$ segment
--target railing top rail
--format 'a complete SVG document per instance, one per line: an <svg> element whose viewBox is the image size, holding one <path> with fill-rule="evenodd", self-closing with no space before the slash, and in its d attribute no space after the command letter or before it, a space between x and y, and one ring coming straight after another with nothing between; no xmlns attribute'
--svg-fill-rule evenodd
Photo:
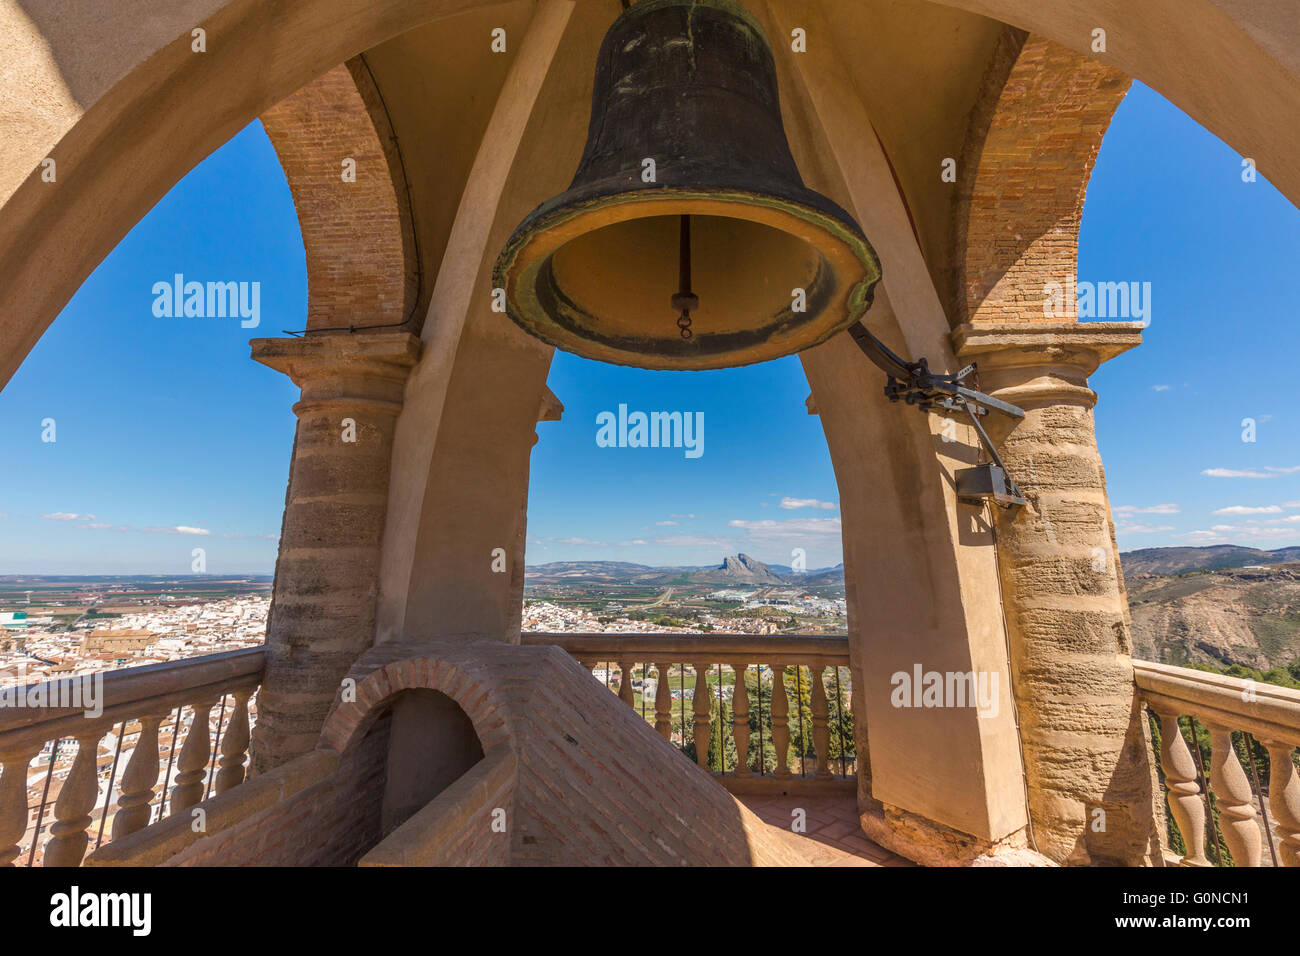
<svg viewBox="0 0 1300 956"><path fill-rule="evenodd" d="M598 656L602 659L630 658L642 662L696 662L749 664L766 663L848 665L848 637L817 635L690 634L651 632L581 633L532 633L522 634L521 643L532 646L558 645L577 657L586 658Z"/></svg>
<svg viewBox="0 0 1300 956"><path fill-rule="evenodd" d="M1205 671L1142 660L1134 660L1135 681L1144 698L1159 710L1161 706L1179 708L1204 720L1237 730L1245 730L1262 739L1274 739L1300 744L1300 690Z"/></svg>
<svg viewBox="0 0 1300 956"><path fill-rule="evenodd" d="M143 713L142 705L149 702L151 709L191 702L205 693L214 693L258 683L265 666L265 647L259 646L180 660L103 672L102 697L98 702L104 712L97 718L86 718L86 707L0 707L0 752L41 740L94 730ZM0 693L21 694L28 702L38 690L46 700L58 700L58 689L70 680L81 680L100 675L79 675L73 678L59 678Z"/></svg>

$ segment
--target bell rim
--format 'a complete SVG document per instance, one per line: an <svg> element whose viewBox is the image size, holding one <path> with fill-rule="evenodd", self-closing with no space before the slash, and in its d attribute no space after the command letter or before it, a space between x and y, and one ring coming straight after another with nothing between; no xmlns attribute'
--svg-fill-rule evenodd
<svg viewBox="0 0 1300 956"><path fill-rule="evenodd" d="M505 313L523 331L558 349L609 364L659 370L706 370L748 366L798 353L821 344L847 328L869 310L883 272L876 252L854 219L822 195L805 189L819 203L815 205L786 196L733 189L722 191L666 186L566 202L563 195L537 208L518 225L498 256L493 272L493 287L505 289ZM837 286L825 314L841 309L843 314L833 322L802 322L788 334L799 337L796 347L784 346L777 334L744 351L664 354L617 347L568 328L543 307L535 291L521 298L519 289L536 289L537 277L563 245L595 229L637 219L680 214L717 216L753 222L783 231L803 240L836 265L852 264L857 271L836 273ZM828 256L826 247L815 238L829 238L839 255ZM609 210L627 206L628 214L608 218ZM644 211L656 205L672 205L672 212ZM581 227L585 220L602 217L597 227ZM792 223L802 223L806 229L781 228Z"/></svg>

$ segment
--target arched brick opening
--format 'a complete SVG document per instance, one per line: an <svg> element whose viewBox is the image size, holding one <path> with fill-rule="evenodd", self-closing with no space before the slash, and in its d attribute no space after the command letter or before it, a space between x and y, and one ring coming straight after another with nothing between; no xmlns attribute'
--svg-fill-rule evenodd
<svg viewBox="0 0 1300 956"><path fill-rule="evenodd" d="M262 114L261 119L285 173L296 208L306 256L309 291L307 329L312 330L358 326L408 326L411 331L419 332L420 307L427 299L427 289L422 289L408 189L398 145L382 100L362 54L326 72Z"/></svg>
<svg viewBox="0 0 1300 956"><path fill-rule="evenodd" d="M370 846L399 827L480 762L487 752L507 747L511 736L492 696L481 683L445 661L425 657L392 662L376 670L356 684L354 700L340 705L328 719L321 735L321 746L337 750L348 763L382 769L382 784L372 791L372 804L361 811L374 824L369 831L376 835Z"/></svg>
<svg viewBox="0 0 1300 956"><path fill-rule="evenodd" d="M940 289L952 325L984 320L997 321L1041 317L1045 282L1067 283L1076 272L1078 234L1086 188L1105 131L1131 80L1116 70L1044 38L1007 27L986 72L983 89L971 113L953 201L952 248L945 289Z"/></svg>
<svg viewBox="0 0 1300 956"><path fill-rule="evenodd" d="M383 706L400 692L408 690L430 690L439 692L452 700L465 712L485 752L495 747L512 745L513 733L498 700L494 700L489 688L453 664L434 658L423 657L392 662L376 670L356 683L354 699L338 705L326 720L321 732L320 745L343 754L366 733Z"/></svg>

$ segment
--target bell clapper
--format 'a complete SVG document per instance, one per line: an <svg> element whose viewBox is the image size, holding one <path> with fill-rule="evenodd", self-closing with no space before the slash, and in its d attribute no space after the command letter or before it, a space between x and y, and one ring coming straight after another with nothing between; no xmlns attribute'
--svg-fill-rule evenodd
<svg viewBox="0 0 1300 956"><path fill-rule="evenodd" d="M691 292L691 230L690 215L680 215L679 250L679 291L671 297L672 307L680 313L677 323L683 339L690 339L692 335L691 324L691 312L698 307L698 297Z"/></svg>

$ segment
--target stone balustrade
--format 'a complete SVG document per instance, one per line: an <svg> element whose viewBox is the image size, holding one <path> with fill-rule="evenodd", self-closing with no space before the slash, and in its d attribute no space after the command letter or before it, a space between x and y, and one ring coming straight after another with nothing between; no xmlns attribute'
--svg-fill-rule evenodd
<svg viewBox="0 0 1300 956"><path fill-rule="evenodd" d="M528 633L521 638L524 645L559 645L603 681L627 704L640 712L666 740L684 750L691 744L699 767L711 769L726 788L738 792L786 789L840 791L854 789L856 776L846 637L791 635L700 635L661 633ZM734 754L726 747L728 735L734 744ZM647 692L653 679L654 696Z"/></svg>
<svg viewBox="0 0 1300 956"><path fill-rule="evenodd" d="M1300 691L1182 667L1134 660L1135 679L1141 698L1160 724L1160 757L1170 811L1188 850L1180 863L1186 866L1209 866L1227 862L1219 858L1220 834L1235 866L1259 866L1267 862L1290 867L1300 865L1300 782L1294 753L1300 742ZM1208 731L1210 753L1208 779L1201 747L1189 747L1181 719L1186 717L1194 741L1198 723ZM1266 748L1268 768L1257 766L1251 738ZM1244 766L1233 740L1234 731L1247 758Z"/></svg>
<svg viewBox="0 0 1300 956"><path fill-rule="evenodd" d="M26 706L0 708L0 866L33 864L47 823L49 835L42 849L44 866L80 866L93 839L95 846L131 834L168 815L181 814L213 794L221 793L243 783L249 738L249 701L261 683L265 662L264 649L258 647L28 686L19 699L65 702L69 681L86 682L103 678L101 688L90 700L94 707ZM49 762L36 804L29 799L28 779L33 760L49 751ZM100 745L110 733L116 738L112 759L100 760ZM220 760L211 767L213 742L210 723L218 706L216 742ZM170 723L165 770L160 751L159 730ZM75 741L75 753L65 777L59 758L68 754ZM53 807L49 807L51 781L63 777ZM119 789L115 812L110 809L115 783ZM188 730L178 752L177 747L188 714ZM174 766L176 772L170 794L165 791ZM134 737L134 744L124 753L123 740ZM107 791L100 787L107 770Z"/></svg>

